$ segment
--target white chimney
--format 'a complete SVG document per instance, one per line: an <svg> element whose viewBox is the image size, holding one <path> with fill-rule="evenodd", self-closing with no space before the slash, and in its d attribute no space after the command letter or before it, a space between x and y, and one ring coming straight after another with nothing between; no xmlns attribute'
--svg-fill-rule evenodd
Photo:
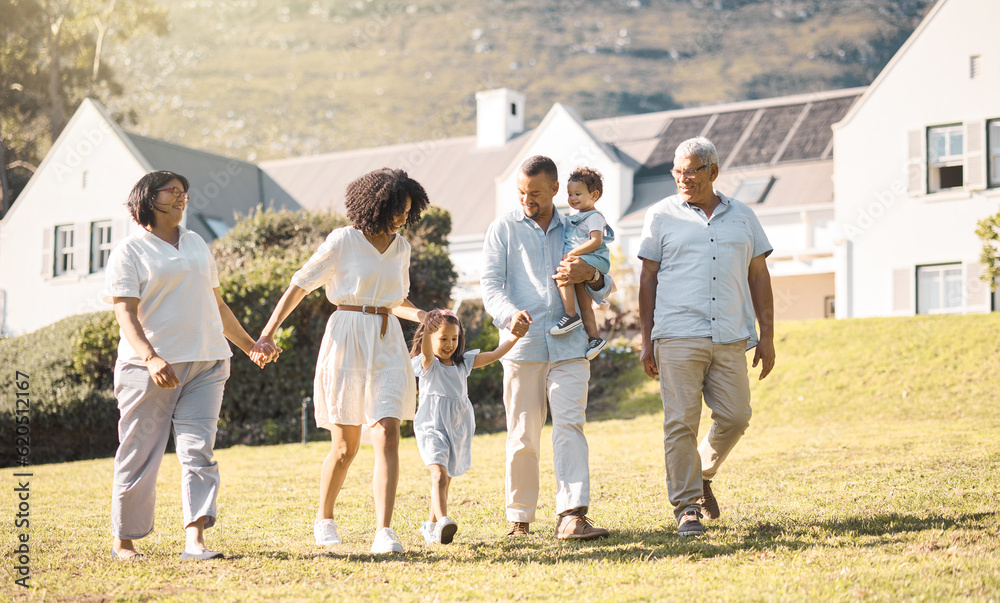
<svg viewBox="0 0 1000 603"><path fill-rule="evenodd" d="M476 92L477 108L477 149L502 147L510 138L524 130L524 115L525 95L510 89L503 88Z"/></svg>

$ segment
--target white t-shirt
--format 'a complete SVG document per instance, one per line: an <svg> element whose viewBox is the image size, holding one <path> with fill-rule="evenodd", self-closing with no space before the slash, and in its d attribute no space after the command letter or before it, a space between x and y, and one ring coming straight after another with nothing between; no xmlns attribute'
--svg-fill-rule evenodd
<svg viewBox="0 0 1000 603"><path fill-rule="evenodd" d="M223 334L223 325L213 289L219 286L217 267L208 247L199 235L181 226L177 248L143 229L120 242L111 253L108 262L103 300L112 304L114 297L138 297L138 319L148 340L158 355L170 363L216 360L231 357L232 352ZM125 363L143 365L143 361L121 333L117 359Z"/></svg>
<svg viewBox="0 0 1000 603"><path fill-rule="evenodd" d="M601 231L603 235L604 228L607 224L607 221L600 211L594 211L581 222L578 226L579 229L588 233L595 231Z"/></svg>

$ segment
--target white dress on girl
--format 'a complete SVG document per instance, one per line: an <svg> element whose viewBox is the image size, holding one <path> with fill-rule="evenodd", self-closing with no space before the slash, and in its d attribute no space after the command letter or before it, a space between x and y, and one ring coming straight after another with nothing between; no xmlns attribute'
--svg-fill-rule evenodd
<svg viewBox="0 0 1000 603"><path fill-rule="evenodd" d="M381 337L382 315L350 311L335 311L328 320L317 361L314 383L314 403L317 427L330 429L334 424L371 426L383 418L411 419L414 415L416 393L414 374L408 359L407 347L397 318L389 314L387 333ZM323 284L328 299L334 304L396 308L407 297L409 286L410 245L398 233L382 254L365 237L363 233L352 226L333 230L318 249L292 278L291 284L311 292Z"/></svg>
<svg viewBox="0 0 1000 603"><path fill-rule="evenodd" d="M413 369L419 379L419 407L414 420L414 432L421 457L426 465L436 464L445 467L449 476L454 477L464 473L471 467L472 439L475 432L475 418L473 408L468 396L468 378L479 350L473 350L463 353L464 363L446 366L434 356L428 369L424 372L421 355L411 358Z"/></svg>

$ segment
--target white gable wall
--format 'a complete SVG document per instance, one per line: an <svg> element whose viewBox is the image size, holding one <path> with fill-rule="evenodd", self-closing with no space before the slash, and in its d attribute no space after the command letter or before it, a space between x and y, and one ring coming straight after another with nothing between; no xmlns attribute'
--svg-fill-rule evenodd
<svg viewBox="0 0 1000 603"><path fill-rule="evenodd" d="M835 129L834 181L837 225L839 229L837 279L837 317L861 317L915 314L916 310L916 285L914 277L917 266L944 263L960 263L963 270L964 312L989 311L989 295L984 284L975 280L981 243L975 233L977 221L1000 210L1000 190L971 185L930 194L909 192L909 156L911 132L925 146L927 127L976 121L985 133L985 120L1000 118L1000 40L995 31L1000 18L1000 4L991 0L942 0L846 118ZM970 56L980 56L981 68L978 78L970 78ZM918 183L926 180L926 150L917 155L921 160ZM972 160L985 167L985 158L966 158L965 175L967 183Z"/></svg>
<svg viewBox="0 0 1000 603"><path fill-rule="evenodd" d="M68 125L26 188L0 225L0 316L3 332L17 334L34 330L71 315L110 308L99 300L105 273L90 274L91 223L97 221L111 220L113 244L137 227L129 218L123 204L134 183L146 172L146 168L91 101L86 101ZM53 276L55 226L74 225L74 270L62 276Z"/></svg>

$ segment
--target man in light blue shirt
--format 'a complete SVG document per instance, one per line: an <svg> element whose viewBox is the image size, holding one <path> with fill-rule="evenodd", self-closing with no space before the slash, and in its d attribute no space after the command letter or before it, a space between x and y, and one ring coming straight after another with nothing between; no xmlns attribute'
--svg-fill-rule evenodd
<svg viewBox="0 0 1000 603"><path fill-rule="evenodd" d="M650 377L659 377L664 411L664 445L668 494L681 535L700 535L704 529L701 517L718 518L720 511L709 483L747 428L751 413L746 351L756 347L753 366L763 363L759 379L764 379L774 366L773 321L773 296L765 257L773 251L754 212L741 202L714 191L713 183L719 175L718 154L713 144L703 137L683 141L677 148L672 171L678 186L678 194L661 201L647 211L638 254L642 262L639 297L643 368ZM699 447L697 442L702 396L712 412L713 425ZM755 328L755 316L760 326L759 340Z"/></svg>
<svg viewBox="0 0 1000 603"><path fill-rule="evenodd" d="M589 504L589 477L588 446L583 432L591 364L586 360L587 338L582 328L556 337L549 333L564 312L558 285L585 282L594 301L602 301L611 288L611 280L578 257L563 260L564 219L554 208L553 199L559 188L556 165L549 157L535 156L526 160L519 169L517 180L520 209L500 217L490 225L485 239L481 282L484 305L497 327L506 332L515 321L524 320L532 324L527 333L501 361L504 368L504 400L508 430L506 450L506 507L510 528L508 536L525 536L535 518L539 488L539 460L541 431L546 419L546 399L552 411L554 468L557 484L557 539L590 539L609 535L606 529L595 527L586 516Z"/></svg>

